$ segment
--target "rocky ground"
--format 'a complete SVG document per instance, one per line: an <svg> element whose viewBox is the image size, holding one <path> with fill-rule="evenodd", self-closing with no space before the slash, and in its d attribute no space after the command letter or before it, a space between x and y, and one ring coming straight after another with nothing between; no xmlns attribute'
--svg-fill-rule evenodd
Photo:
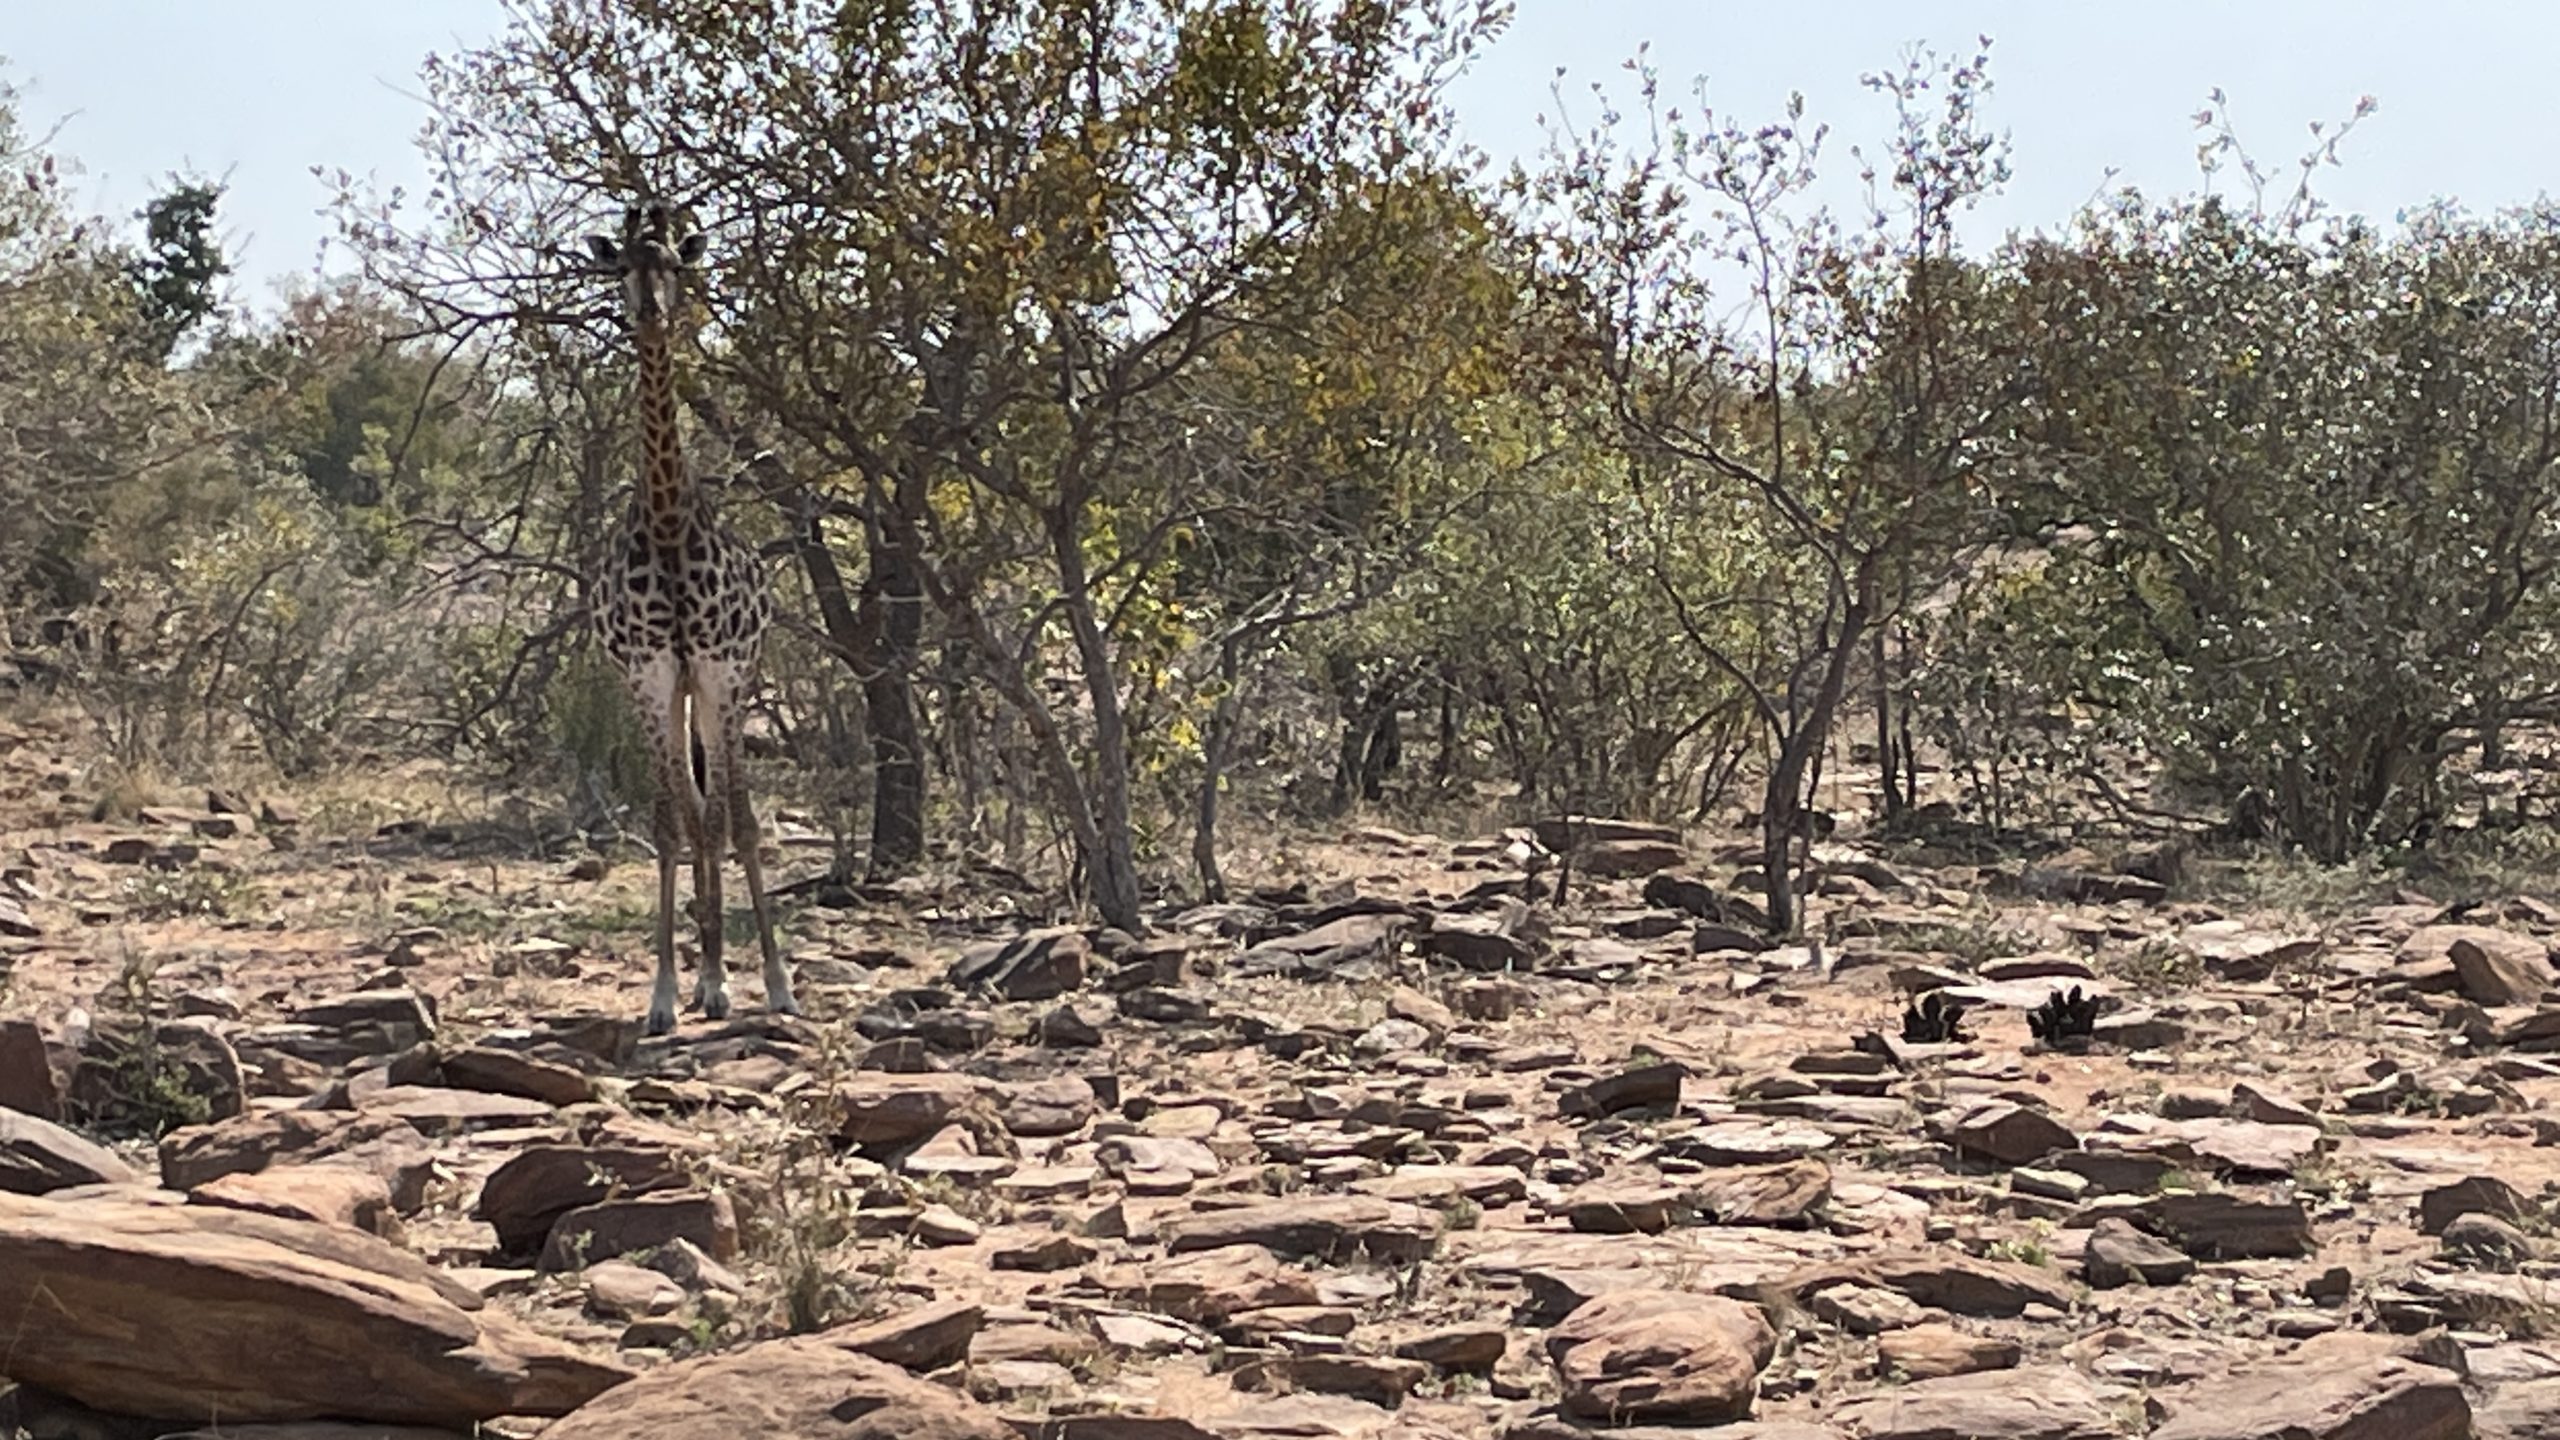
<svg viewBox="0 0 2560 1440"><path fill-rule="evenodd" d="M2398 903L2329 916L2224 912L2087 856L1965 867L1825 842L1806 945L1767 948L1753 936L1748 847L1632 825L1454 839L1361 828L1300 847L1310 881L1161 915L1151 937L1039 925L1038 898L992 873L855 891L800 887L784 908L806 1019L764 1015L751 957L733 981L734 1017L642 1039L651 873L414 816L360 825L273 798L220 794L113 823L63 734L0 718L0 1374L28 1434L128 1435L531 1436L1576 1437L2447 1440L2560 1434L2560 1267L2544 1258L2560 1157L2556 911L2524 896ZM784 817L775 869L785 882L823 868ZM1560 848L1577 852L1570 903L1538 900Z"/></svg>

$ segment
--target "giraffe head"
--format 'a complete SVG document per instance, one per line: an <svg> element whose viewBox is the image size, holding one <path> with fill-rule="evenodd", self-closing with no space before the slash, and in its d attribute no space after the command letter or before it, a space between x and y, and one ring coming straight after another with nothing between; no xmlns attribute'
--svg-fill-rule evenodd
<svg viewBox="0 0 2560 1440"><path fill-rule="evenodd" d="M702 258L705 237L697 231L671 244L671 215L665 203L655 200L626 209L622 236L618 239L595 234L587 237L588 250L601 268L621 276L630 317L635 325L659 325L675 313L680 300L683 272Z"/></svg>

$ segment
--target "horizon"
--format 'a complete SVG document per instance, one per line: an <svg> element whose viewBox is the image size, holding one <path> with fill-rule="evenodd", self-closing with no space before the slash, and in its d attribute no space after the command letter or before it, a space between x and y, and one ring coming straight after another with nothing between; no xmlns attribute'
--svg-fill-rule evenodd
<svg viewBox="0 0 2560 1440"><path fill-rule="evenodd" d="M2494 136L2560 132L2560 95L2537 83L2533 59L2560 44L2560 10L2523 13L2482 0L2444 5L2419 18L2376 0L2344 4L2267 0L2234 17L2201 0L2169 0L2134 13L2000 0L1842 3L1820 17L1700 3L1675 14L1655 0L1527 1L1449 92L1460 136L1499 168L1536 161L1560 86L1577 115L1592 112L1591 81L1627 99L1625 63L1647 42L1668 103L1694 110L1690 79L1703 74L1714 106L1748 123L1777 118L1790 90L1805 94L1808 119L1832 128L1821 198L1839 207L1854 193L1847 146L1882 137L1882 113L1858 77L1893 65L1917 42L1960 59L1980 34L1991 38L1989 124L2012 139L2012 180L1962 227L1969 245L2063 224L2098 196L2129 185L2152 195L2201 192L2194 114L2220 86L2242 141L2267 169L2289 177L2314 121L2335 125L2367 94L2380 103L2316 186L2335 208L2382 222L2441 199L2482 214L2547 200L2548 187L2505 166ZM417 195L427 183L413 137L428 115L414 78L428 51L454 52L498 32L504 0L429 0L401 9L336 7L319 0L264 0L255 27L226 12L132 0L92 0L22 18L0 76L17 90L21 127L77 171L65 188L73 210L134 229L133 213L180 172L224 183L221 223L233 303L268 311L289 281L348 268L311 167L341 168ZM2089 55L2106 56L2112 84L2092 87L2085 73Z"/></svg>

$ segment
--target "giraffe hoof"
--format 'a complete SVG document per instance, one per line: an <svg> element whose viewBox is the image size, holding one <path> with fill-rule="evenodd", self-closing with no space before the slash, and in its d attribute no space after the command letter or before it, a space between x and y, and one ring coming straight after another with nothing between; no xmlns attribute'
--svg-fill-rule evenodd
<svg viewBox="0 0 2560 1440"><path fill-rule="evenodd" d="M731 1008L726 991L710 991L699 996L699 1007L707 1020L720 1021L727 1019Z"/></svg>
<svg viewBox="0 0 2560 1440"><path fill-rule="evenodd" d="M678 1021L672 1006L653 1005L647 1015L644 1026L645 1034L651 1037L663 1036L673 1032Z"/></svg>
<svg viewBox="0 0 2560 1440"><path fill-rule="evenodd" d="M778 1015L799 1016L802 1012L795 998L787 993L779 996L768 995L768 1008L770 1012Z"/></svg>

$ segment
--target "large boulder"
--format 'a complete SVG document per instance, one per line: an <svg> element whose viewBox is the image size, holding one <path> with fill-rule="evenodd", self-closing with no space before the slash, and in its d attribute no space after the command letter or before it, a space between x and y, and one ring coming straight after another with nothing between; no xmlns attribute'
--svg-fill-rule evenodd
<svg viewBox="0 0 2560 1440"><path fill-rule="evenodd" d="M93 1198L74 1203L0 1195L0 1313L42 1319L15 1327L4 1364L7 1377L119 1414L190 1423L242 1423L326 1418L462 1428L502 1415L563 1415L629 1377L627 1369L585 1356L522 1327L415 1256L351 1229L209 1206L165 1206Z"/></svg>
<svg viewBox="0 0 2560 1440"><path fill-rule="evenodd" d="M1622 1423L1658 1421L1682 1424L1714 1424L1748 1418L1757 1392L1758 1375L1774 1356L1776 1337L1759 1308L1720 1296L1641 1290L1605 1295L1581 1306L1551 1332L1545 1344L1563 1385L1562 1406L1567 1414Z"/></svg>

